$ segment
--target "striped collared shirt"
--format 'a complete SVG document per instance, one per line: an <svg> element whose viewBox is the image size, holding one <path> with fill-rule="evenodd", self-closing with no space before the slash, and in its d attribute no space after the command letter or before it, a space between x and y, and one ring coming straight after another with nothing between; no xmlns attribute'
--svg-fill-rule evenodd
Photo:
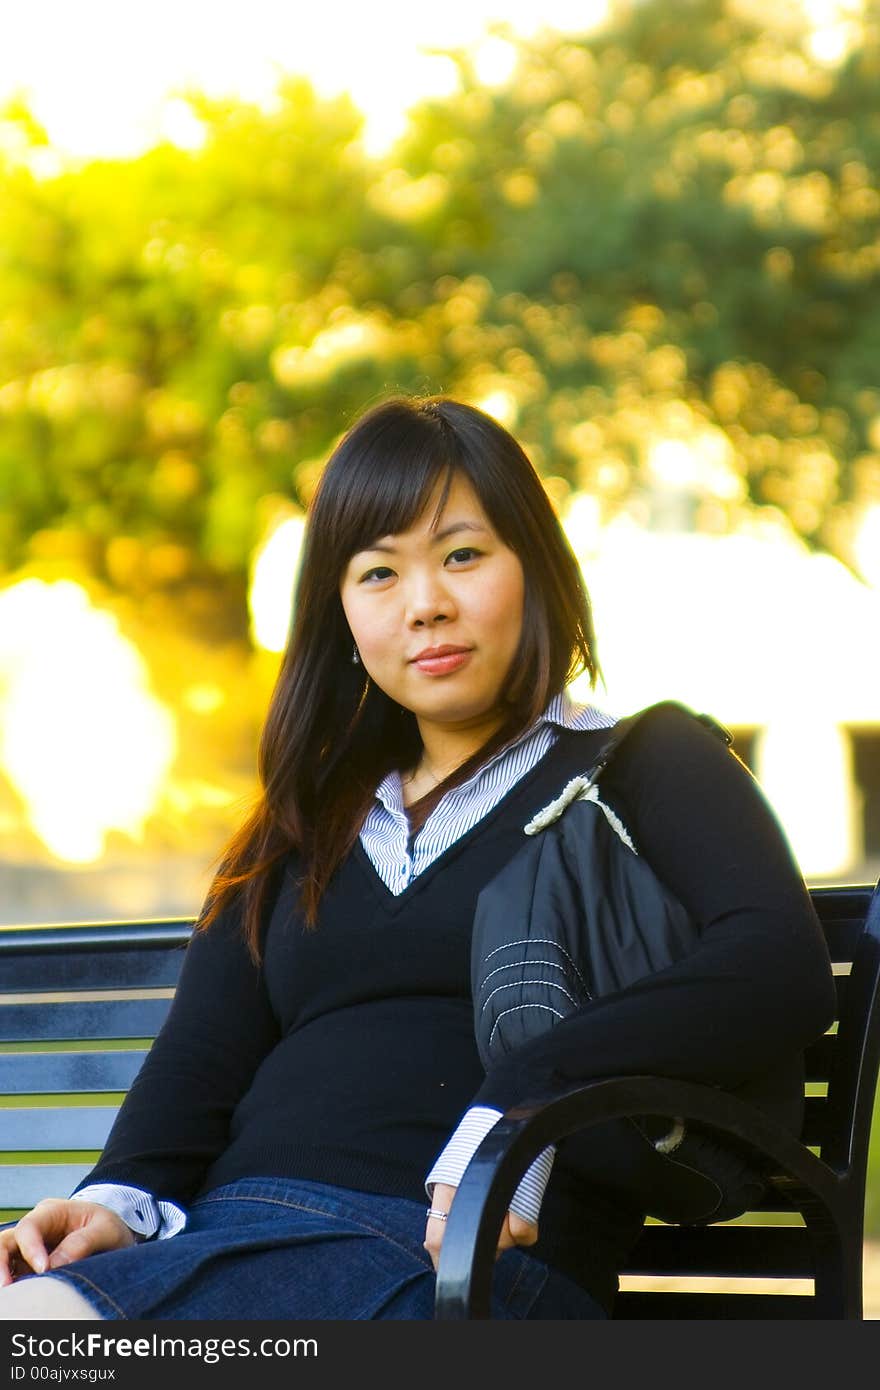
<svg viewBox="0 0 880 1390"><path fill-rule="evenodd" d="M400 771L392 770L377 787L374 803L360 831L361 842L377 872L392 893L398 895L445 850L485 816L555 743L558 729L588 730L610 727L616 718L592 705L578 705L564 691L551 699L542 715L523 735L488 759L469 779L445 793L410 844L410 827L404 803Z"/></svg>

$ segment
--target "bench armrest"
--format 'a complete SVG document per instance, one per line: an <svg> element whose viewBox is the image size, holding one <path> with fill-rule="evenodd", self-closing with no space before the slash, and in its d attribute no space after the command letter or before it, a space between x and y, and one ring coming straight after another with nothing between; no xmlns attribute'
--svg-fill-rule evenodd
<svg viewBox="0 0 880 1390"><path fill-rule="evenodd" d="M443 1239L437 1277L435 1317L439 1319L488 1318L496 1242L508 1204L524 1171L543 1148L571 1134L614 1119L649 1114L679 1116L698 1123L717 1138L730 1138L798 1209L837 1218L846 1174L836 1172L762 1111L714 1087L647 1076L600 1079L552 1098L528 1101L508 1110L483 1140L466 1169L452 1205Z"/></svg>

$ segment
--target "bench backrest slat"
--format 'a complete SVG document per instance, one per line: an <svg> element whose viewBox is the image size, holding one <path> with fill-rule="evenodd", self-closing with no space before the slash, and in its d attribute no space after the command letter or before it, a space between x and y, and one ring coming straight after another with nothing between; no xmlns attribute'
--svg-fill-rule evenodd
<svg viewBox="0 0 880 1390"><path fill-rule="evenodd" d="M805 1079L809 1082L827 1082L830 1076L836 1047L836 1038L834 1034L826 1034L809 1045L805 1051Z"/></svg>
<svg viewBox="0 0 880 1390"><path fill-rule="evenodd" d="M69 956L59 952L42 954L34 952L0 956L0 992L60 992L76 990L114 990L144 988L172 988L177 984L183 953L180 947L133 950L101 951L82 947L72 948Z"/></svg>
<svg viewBox="0 0 880 1390"><path fill-rule="evenodd" d="M814 1319L816 1315L815 1303L810 1295L782 1295L741 1292L701 1292L652 1290L648 1292L625 1291L618 1294L614 1306L614 1319L663 1320Z"/></svg>
<svg viewBox="0 0 880 1390"><path fill-rule="evenodd" d="M135 1039L155 1037L170 1008L170 999L160 997L149 999L117 999L35 1004L0 1004L0 1042L29 1042L36 1038L47 1041Z"/></svg>
<svg viewBox="0 0 880 1390"><path fill-rule="evenodd" d="M730 1223L704 1227L647 1226L639 1242L626 1260L628 1273L651 1273L664 1276L686 1274L728 1277L760 1277L770 1267L777 1278L810 1278L812 1274L812 1255L805 1226L774 1227Z"/></svg>
<svg viewBox="0 0 880 1390"><path fill-rule="evenodd" d="M0 1209L27 1211L46 1196L67 1197L93 1167L92 1163L71 1163L20 1165L6 1165L0 1162Z"/></svg>
<svg viewBox="0 0 880 1390"><path fill-rule="evenodd" d="M14 1053L0 1054L0 1095L14 1096L48 1094L123 1092L129 1089L147 1054L143 1048L129 1050Z"/></svg>
<svg viewBox="0 0 880 1390"><path fill-rule="evenodd" d="M101 1150L104 1146L112 1124L118 1111L118 1106L82 1106L7 1108L0 1110L0 1133L4 1149L11 1151L43 1150L48 1152L74 1150Z"/></svg>
<svg viewBox="0 0 880 1390"><path fill-rule="evenodd" d="M804 1118L800 1137L807 1146L821 1149L826 1136L827 1113L828 1111L827 1098L823 1096L819 1097L808 1096L805 1100L804 1109Z"/></svg>

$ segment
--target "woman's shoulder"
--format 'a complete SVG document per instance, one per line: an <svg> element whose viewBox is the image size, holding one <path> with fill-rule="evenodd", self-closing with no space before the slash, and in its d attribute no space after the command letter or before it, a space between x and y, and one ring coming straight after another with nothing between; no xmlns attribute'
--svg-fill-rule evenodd
<svg viewBox="0 0 880 1390"><path fill-rule="evenodd" d="M572 750L575 762L580 757L584 765L576 769L586 777L600 757L608 758L606 777L617 764L629 765L637 760L642 770L680 763L682 759L708 757L713 761L723 760L733 742L733 737L723 724L712 715L694 710L680 701L669 699L618 717L607 717L604 724L571 723L559 732Z"/></svg>
<svg viewBox="0 0 880 1390"><path fill-rule="evenodd" d="M629 806L637 804L679 804L682 799L695 802L750 784L746 794L750 801L756 784L751 773L736 751L732 736L723 724L712 715L692 708L680 701L666 700L646 708L624 734L600 777L600 788Z"/></svg>
<svg viewBox="0 0 880 1390"><path fill-rule="evenodd" d="M611 735L622 736L614 757L637 751L642 757L664 759L685 754L715 754L723 758L729 751L733 743L733 736L723 723L711 714L697 710L678 700L666 699L619 719Z"/></svg>

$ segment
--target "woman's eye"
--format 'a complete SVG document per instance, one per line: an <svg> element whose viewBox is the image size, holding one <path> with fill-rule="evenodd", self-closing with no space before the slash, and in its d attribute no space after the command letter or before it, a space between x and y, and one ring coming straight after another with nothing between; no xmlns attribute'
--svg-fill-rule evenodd
<svg viewBox="0 0 880 1390"><path fill-rule="evenodd" d="M381 582L388 576L395 572L386 566L378 566L366 571L362 576L360 582ZM460 562L466 563L483 553L474 547L462 547L451 552L445 559L450 560L458 558Z"/></svg>

